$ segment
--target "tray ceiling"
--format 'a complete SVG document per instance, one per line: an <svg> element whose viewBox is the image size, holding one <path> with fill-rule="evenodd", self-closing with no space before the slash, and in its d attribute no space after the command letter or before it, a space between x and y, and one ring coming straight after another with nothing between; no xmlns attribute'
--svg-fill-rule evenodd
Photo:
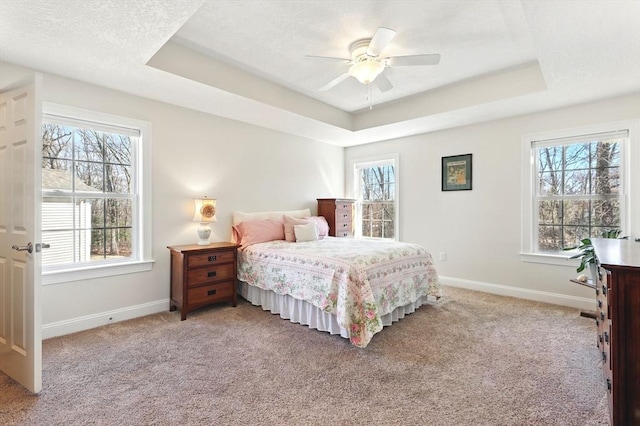
<svg viewBox="0 0 640 426"><path fill-rule="evenodd" d="M554 2L530 0L436 1L262 1L186 0L36 1L0 0L0 60L39 70L338 145L349 146L566 106L640 91L640 1L572 1ZM384 74L395 87L385 93L349 78L325 93L317 90L349 68L344 63L305 57L311 55L349 58L349 43L372 36L378 27L392 28L398 33L385 50L385 57L438 52L442 56L439 65L386 68Z"/></svg>

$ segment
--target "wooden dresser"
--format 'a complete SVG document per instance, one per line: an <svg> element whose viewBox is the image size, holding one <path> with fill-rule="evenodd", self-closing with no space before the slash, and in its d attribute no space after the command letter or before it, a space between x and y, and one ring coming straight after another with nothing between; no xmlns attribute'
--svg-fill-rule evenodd
<svg viewBox="0 0 640 426"><path fill-rule="evenodd" d="M599 276L596 283L596 320L598 328L598 337L597 344L601 351L603 366L603 374L607 390L609 405L610 423L614 426L640 425L640 243L627 240L611 239L591 239L599 264Z"/></svg>
<svg viewBox="0 0 640 426"><path fill-rule="evenodd" d="M198 308L211 304L225 301L231 303L234 308L237 304L236 283L236 262L238 245L226 242L214 243L205 246L193 245L169 246L171 257L171 287L170 310L180 309L181 320L185 320L188 313Z"/></svg>
<svg viewBox="0 0 640 426"><path fill-rule="evenodd" d="M317 199L318 205L318 215L325 217L329 225L329 236L340 237L353 237L354 233L354 214L355 200L351 199L324 198Z"/></svg>

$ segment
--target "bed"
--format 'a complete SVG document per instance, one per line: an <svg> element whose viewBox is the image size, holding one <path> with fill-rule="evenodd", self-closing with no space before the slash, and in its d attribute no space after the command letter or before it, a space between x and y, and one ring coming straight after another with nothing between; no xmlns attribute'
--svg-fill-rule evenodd
<svg viewBox="0 0 640 426"><path fill-rule="evenodd" d="M441 287L429 252L417 244L364 239L336 238L323 235L322 217L311 217L307 208L303 210L253 213L234 212L233 238L241 245L238 255L238 293L251 303L291 321L347 338L355 346L366 347L376 333L419 308L423 303L430 303L441 296Z"/></svg>

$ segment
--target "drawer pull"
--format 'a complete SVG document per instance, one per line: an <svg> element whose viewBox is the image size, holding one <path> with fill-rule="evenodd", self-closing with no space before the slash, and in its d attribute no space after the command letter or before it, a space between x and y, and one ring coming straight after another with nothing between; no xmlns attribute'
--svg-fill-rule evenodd
<svg viewBox="0 0 640 426"><path fill-rule="evenodd" d="M605 362L606 362L607 356L606 352L603 351L602 354L602 361Z"/></svg>
<svg viewBox="0 0 640 426"><path fill-rule="evenodd" d="M607 389L611 394L612 388L611 380L609 379L605 380L607 381Z"/></svg>
<svg viewBox="0 0 640 426"><path fill-rule="evenodd" d="M602 300L598 300L598 307L601 308L602 308L603 305Z"/></svg>
<svg viewBox="0 0 640 426"><path fill-rule="evenodd" d="M604 312L601 312L600 314L600 318L603 322L605 318L605 316Z"/></svg>
<svg viewBox="0 0 640 426"><path fill-rule="evenodd" d="M343 227L348 227L349 225L350 224L345 224L347 223L343 224Z"/></svg>
<svg viewBox="0 0 640 426"><path fill-rule="evenodd" d="M609 337L608 332L604 332L604 341L607 343L609 343Z"/></svg>
<svg viewBox="0 0 640 426"><path fill-rule="evenodd" d="M217 273L216 271L211 271L207 273L207 276L210 277L215 277Z"/></svg>
<svg viewBox="0 0 640 426"><path fill-rule="evenodd" d="M596 296L599 296L600 290L599 292L599 288L596 288Z"/></svg>
<svg viewBox="0 0 640 426"><path fill-rule="evenodd" d="M605 295L607 294L607 288L608 287L604 286L602 288L602 294Z"/></svg>
<svg viewBox="0 0 640 426"><path fill-rule="evenodd" d="M208 259L209 262L213 262L217 260L217 256L215 255L211 255L213 256L209 256Z"/></svg>
<svg viewBox="0 0 640 426"><path fill-rule="evenodd" d="M216 294L216 290L214 289L212 290L208 290L207 293L208 296L211 296Z"/></svg>
<svg viewBox="0 0 640 426"><path fill-rule="evenodd" d="M350 216L347 214L343 214L343 218L347 218Z"/></svg>
<svg viewBox="0 0 640 426"><path fill-rule="evenodd" d="M596 325L599 326L600 324L600 322L598 318L596 318Z"/></svg>
<svg viewBox="0 0 640 426"><path fill-rule="evenodd" d="M601 335L597 336L599 337L599 342L602 343L603 341L603 336Z"/></svg>

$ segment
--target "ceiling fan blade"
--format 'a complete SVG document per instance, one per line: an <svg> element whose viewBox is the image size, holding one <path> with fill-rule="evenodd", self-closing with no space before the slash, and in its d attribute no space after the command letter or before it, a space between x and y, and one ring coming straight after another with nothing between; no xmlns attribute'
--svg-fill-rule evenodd
<svg viewBox="0 0 640 426"><path fill-rule="evenodd" d="M308 58L323 59L338 61L349 62L351 61L351 59L345 58L332 57L324 56L310 55L306 55L304 56Z"/></svg>
<svg viewBox="0 0 640 426"><path fill-rule="evenodd" d="M419 55L400 56L387 58L387 64L392 67L403 66L428 65L435 65L439 63L441 55L439 54L423 54Z"/></svg>
<svg viewBox="0 0 640 426"><path fill-rule="evenodd" d="M379 27L376 32L371 41L366 51L368 55L373 56L379 56L396 34L396 31L388 28Z"/></svg>
<svg viewBox="0 0 640 426"><path fill-rule="evenodd" d="M327 91L334 87L349 77L350 77L350 74L346 73L344 73L338 77L328 83L319 89L319 91Z"/></svg>
<svg viewBox="0 0 640 426"><path fill-rule="evenodd" d="M392 84L389 80L384 74L379 74L373 82L378 88L381 92L385 92L393 88Z"/></svg>

